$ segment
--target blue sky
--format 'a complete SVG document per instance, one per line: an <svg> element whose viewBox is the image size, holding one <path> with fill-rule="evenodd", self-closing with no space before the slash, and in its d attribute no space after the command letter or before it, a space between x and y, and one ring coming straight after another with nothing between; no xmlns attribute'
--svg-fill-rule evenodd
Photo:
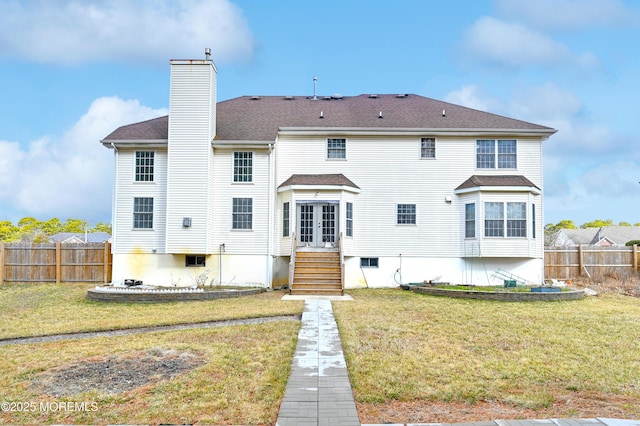
<svg viewBox="0 0 640 426"><path fill-rule="evenodd" d="M81 0L0 0L0 220L16 220L29 215L45 221L52 217L88 219L91 223L110 222L113 178L113 154L98 142L118 126L166 114L168 106L169 59L203 58L204 47L211 47L218 70L218 100L245 95L312 95L314 74L318 77L317 94L414 93L553 127L559 132L544 143L545 224L571 218L578 225L597 218L640 223L640 134L635 127L640 121L640 54L640 3L635 0L410 0L326 1L248 0Z"/></svg>

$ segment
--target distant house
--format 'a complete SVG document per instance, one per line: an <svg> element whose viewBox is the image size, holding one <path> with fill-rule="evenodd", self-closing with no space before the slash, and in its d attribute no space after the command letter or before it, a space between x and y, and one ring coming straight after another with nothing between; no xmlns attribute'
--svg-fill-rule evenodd
<svg viewBox="0 0 640 426"><path fill-rule="evenodd" d="M624 246L628 241L635 240L640 240L640 226L608 226L599 228L562 229L556 232L548 243L548 246L556 247L567 246L592 245L604 247L611 246Z"/></svg>
<svg viewBox="0 0 640 426"><path fill-rule="evenodd" d="M211 282L270 287L295 282L337 281L344 287L390 287L402 282L433 280L492 285L491 270L504 269L533 282L543 282L544 263L542 143L555 133L555 129L411 94L366 94L355 96L244 96L220 102L216 102L216 65L209 60L170 60L169 115L119 127L100 142L114 151L116 167L113 213L113 277L139 279L155 285L188 285L204 273ZM338 253L343 260L340 272L326 266L330 253ZM325 265L325 274L312 276ZM326 255L327 259L307 259Z"/></svg>
<svg viewBox="0 0 640 426"><path fill-rule="evenodd" d="M110 233L102 232L96 232L92 233L61 233L55 234L49 237L50 242L59 242L65 244L95 243L100 243L110 241L111 237Z"/></svg>

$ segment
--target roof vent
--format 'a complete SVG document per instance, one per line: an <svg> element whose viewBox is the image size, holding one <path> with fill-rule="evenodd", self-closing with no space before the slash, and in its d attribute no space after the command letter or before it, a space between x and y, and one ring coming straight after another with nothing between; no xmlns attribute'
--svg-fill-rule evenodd
<svg viewBox="0 0 640 426"><path fill-rule="evenodd" d="M250 99L253 100L258 100L261 98L258 96L251 96Z"/></svg>
<svg viewBox="0 0 640 426"><path fill-rule="evenodd" d="M322 110L320 113L320 114L319 118L323 119L324 118L324 114Z"/></svg>
<svg viewBox="0 0 640 426"><path fill-rule="evenodd" d="M209 48L205 48L205 60L209 61L210 59L211 61L211 49Z"/></svg>
<svg viewBox="0 0 640 426"><path fill-rule="evenodd" d="M339 100L343 99L343 96L340 94L334 94L330 97L333 99Z"/></svg>
<svg viewBox="0 0 640 426"><path fill-rule="evenodd" d="M285 96L284 99L287 100L292 100L295 98L292 96Z"/></svg>
<svg viewBox="0 0 640 426"><path fill-rule="evenodd" d="M446 117L446 111L444 108L442 111L442 117Z"/></svg>
<svg viewBox="0 0 640 426"><path fill-rule="evenodd" d="M332 99L331 96L324 96L323 99L326 100L330 100Z"/></svg>
<svg viewBox="0 0 640 426"><path fill-rule="evenodd" d="M396 98L405 98L409 95L407 94L398 94L397 93Z"/></svg>
<svg viewBox="0 0 640 426"><path fill-rule="evenodd" d="M367 97L374 99L377 99L378 97L378 95L376 94L371 94Z"/></svg>
<svg viewBox="0 0 640 426"><path fill-rule="evenodd" d="M378 117L379 118L383 118L383 114L382 111L380 111Z"/></svg>

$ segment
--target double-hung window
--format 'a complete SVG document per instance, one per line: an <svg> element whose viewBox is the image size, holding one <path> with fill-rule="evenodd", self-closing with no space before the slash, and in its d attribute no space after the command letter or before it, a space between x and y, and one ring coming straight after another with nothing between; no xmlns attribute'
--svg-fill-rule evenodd
<svg viewBox="0 0 640 426"><path fill-rule="evenodd" d="M513 169L517 168L517 144L516 140L476 140L476 167L479 169Z"/></svg>
<svg viewBox="0 0 640 426"><path fill-rule="evenodd" d="M232 229L237 230L252 229L252 198L233 198L232 205Z"/></svg>
<svg viewBox="0 0 640 426"><path fill-rule="evenodd" d="M154 199L149 197L134 197L133 212L133 229L153 229L153 203Z"/></svg>
<svg viewBox="0 0 640 426"><path fill-rule="evenodd" d="M526 203L522 202L508 202L507 205L507 237L526 237L526 231L527 227L526 222Z"/></svg>
<svg viewBox="0 0 640 426"><path fill-rule="evenodd" d="M136 151L135 156L135 182L154 182L154 151Z"/></svg>
<svg viewBox="0 0 640 426"><path fill-rule="evenodd" d="M475 238L476 229L475 208L475 203L469 203L465 205L465 238Z"/></svg>
<svg viewBox="0 0 640 426"><path fill-rule="evenodd" d="M422 137L421 140L421 158L435 158L436 141L434 137Z"/></svg>
<svg viewBox="0 0 640 426"><path fill-rule="evenodd" d="M505 203L499 202L485 202L484 220L485 228L484 237L507 237L514 238L527 236L526 202L509 202Z"/></svg>
<svg viewBox="0 0 640 426"><path fill-rule="evenodd" d="M339 139L333 138L327 139L327 159L346 159L346 139L343 138Z"/></svg>
<svg viewBox="0 0 640 426"><path fill-rule="evenodd" d="M416 204L397 204L397 224L416 224Z"/></svg>
<svg viewBox="0 0 640 426"><path fill-rule="evenodd" d="M498 202L485 202L485 228L484 237L504 237L504 203Z"/></svg>
<svg viewBox="0 0 640 426"><path fill-rule="evenodd" d="M285 202L284 204L283 202L283 237L288 237L290 233L290 204L289 202Z"/></svg>
<svg viewBox="0 0 640 426"><path fill-rule="evenodd" d="M353 203L347 201L346 206L346 236L348 237L352 237L353 235Z"/></svg>
<svg viewBox="0 0 640 426"><path fill-rule="evenodd" d="M253 152L234 152L233 182L252 182L253 160Z"/></svg>

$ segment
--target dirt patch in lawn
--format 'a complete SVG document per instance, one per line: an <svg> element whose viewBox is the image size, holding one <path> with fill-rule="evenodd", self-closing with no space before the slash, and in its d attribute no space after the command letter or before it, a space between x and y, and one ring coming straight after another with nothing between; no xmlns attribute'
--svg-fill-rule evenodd
<svg viewBox="0 0 640 426"><path fill-rule="evenodd" d="M40 392L57 397L75 395L90 391L98 391L113 394L129 391L150 384L169 379L185 373L203 364L204 360L201 356L192 352L156 348L145 351L133 352L124 355L104 357L79 361L62 365L51 370L39 374L31 385Z"/></svg>
<svg viewBox="0 0 640 426"><path fill-rule="evenodd" d="M492 401L483 401L473 404L440 402L436 401L411 401L407 402L391 401L384 404L357 404L359 416L362 423L458 423L484 421L499 419L536 419L559 418L594 418L598 417L630 419L639 418L640 414L637 399L618 395L574 392L557 398L553 404L546 408L530 409Z"/></svg>

